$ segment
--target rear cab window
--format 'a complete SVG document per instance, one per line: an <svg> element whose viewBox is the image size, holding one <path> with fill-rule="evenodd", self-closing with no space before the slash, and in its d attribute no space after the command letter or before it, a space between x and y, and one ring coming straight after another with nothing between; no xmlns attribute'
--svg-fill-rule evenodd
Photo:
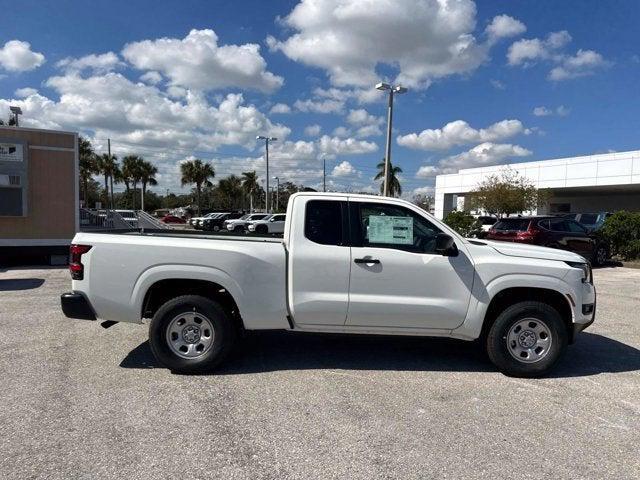
<svg viewBox="0 0 640 480"><path fill-rule="evenodd" d="M306 238L312 242L324 245L346 246L348 244L346 236L347 226L346 201L326 200L312 200L306 203L305 218L305 228L304 233Z"/></svg>

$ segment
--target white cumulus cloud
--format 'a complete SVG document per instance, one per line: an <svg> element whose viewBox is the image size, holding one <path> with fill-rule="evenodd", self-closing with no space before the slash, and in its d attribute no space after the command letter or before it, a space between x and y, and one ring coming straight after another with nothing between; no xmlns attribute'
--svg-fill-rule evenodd
<svg viewBox="0 0 640 480"><path fill-rule="evenodd" d="M96 55L97 54L92 54L79 58L68 57L57 62L56 66L70 72L79 72L85 69L90 69L97 73L106 73L124 65L124 64L114 52L107 52L107 53Z"/></svg>
<svg viewBox="0 0 640 480"><path fill-rule="evenodd" d="M346 161L342 161L342 162L334 167L332 172L332 176L337 177L342 177L356 175L359 173L354 166L350 162Z"/></svg>
<svg viewBox="0 0 640 480"><path fill-rule="evenodd" d="M442 173L453 173L464 168L468 168L486 166L499 164L514 158L525 157L531 155L531 151L518 145L508 144L500 144L489 142L485 142L467 151L444 158L439 162L439 166Z"/></svg>
<svg viewBox="0 0 640 480"><path fill-rule="evenodd" d="M308 125L304 130L305 135L310 137L314 137L318 136L321 132L322 128L320 125L316 124L312 125Z"/></svg>
<svg viewBox="0 0 640 480"><path fill-rule="evenodd" d="M216 33L211 29L199 30L193 29L184 39L166 38L129 43L125 46L122 52L123 57L138 69L158 71L169 78L172 84L202 90L211 90L229 87L253 89L265 92L271 92L279 88L283 83L283 79L267 70L266 62L259 52L260 48L258 44L228 45L219 45Z"/></svg>
<svg viewBox="0 0 640 480"><path fill-rule="evenodd" d="M440 129L426 129L419 133L413 133L398 137L397 141L399 145L414 149L425 150L446 150L455 146L483 142L493 142L503 140L525 132L522 122L518 120L504 120L495 123L484 129L476 129L470 126L466 121L461 120L457 120L447 124Z"/></svg>
<svg viewBox="0 0 640 480"><path fill-rule="evenodd" d="M354 138L348 138L344 139L336 137L331 137L327 135L323 135L319 141L319 147L321 152L324 153L338 155L361 154L375 152L378 148L375 143L362 140L358 140Z"/></svg>
<svg viewBox="0 0 640 480"><path fill-rule="evenodd" d="M490 45L479 43L474 36L476 24L476 6L472 0L445 1L439 0L405 0L401 1L363 0L302 0L281 22L295 33L281 41L269 35L267 43L271 49L281 51L291 59L326 70L334 86L371 87L380 77L377 68L383 64L397 70L397 81L411 87L426 87L434 79L473 71L486 60ZM495 36L510 36L521 29L518 21L510 18L494 20L488 34Z"/></svg>
<svg viewBox="0 0 640 480"><path fill-rule="evenodd" d="M17 40L11 40L6 42L0 50L0 67L8 71L17 72L30 71L42 65L45 61L45 56L41 53L32 51L30 43Z"/></svg>
<svg viewBox="0 0 640 480"><path fill-rule="evenodd" d="M495 41L499 39L517 36L525 32L527 27L520 21L507 15L499 15L494 17L491 23L486 27L485 31L491 41Z"/></svg>
<svg viewBox="0 0 640 480"><path fill-rule="evenodd" d="M286 104L282 103L277 103L271 107L270 112L270 113L275 114L287 114L291 112L291 108Z"/></svg>

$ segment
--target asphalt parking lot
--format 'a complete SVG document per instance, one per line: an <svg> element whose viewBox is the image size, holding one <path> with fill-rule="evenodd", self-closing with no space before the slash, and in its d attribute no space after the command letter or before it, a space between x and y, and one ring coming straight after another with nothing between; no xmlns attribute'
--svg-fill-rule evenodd
<svg viewBox="0 0 640 480"><path fill-rule="evenodd" d="M607 268L594 271L599 297L596 323L579 337L551 378L532 380L512 379L497 373L475 345L451 340L308 335L272 332L249 335L221 373L204 376L179 376L156 366L146 341L145 326L119 324L105 331L98 323L66 320L59 309L59 294L71 287L67 270L58 268L0 269L0 478L252 478L338 478L361 479L384 478L568 478L640 479L640 269Z"/></svg>

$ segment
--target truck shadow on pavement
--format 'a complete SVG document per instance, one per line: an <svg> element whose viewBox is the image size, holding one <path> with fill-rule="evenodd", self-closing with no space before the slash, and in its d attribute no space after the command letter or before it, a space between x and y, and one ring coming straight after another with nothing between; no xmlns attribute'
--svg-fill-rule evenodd
<svg viewBox="0 0 640 480"><path fill-rule="evenodd" d="M0 279L0 291L14 291L34 289L38 288L44 284L45 280L41 278L24 278L22 279Z"/></svg>
<svg viewBox="0 0 640 480"><path fill-rule="evenodd" d="M345 370L432 371L471 372L490 372L495 370L478 343L448 339L410 337L389 337L349 335L310 334L273 332L251 332L241 341L230 358L212 375L237 375L286 370L338 369ZM570 347L561 362L549 377L554 378L575 377L640 370L640 350L604 336L583 332ZM120 367L137 369L154 368L163 368L155 361L147 341L143 342L129 353L120 363Z"/></svg>

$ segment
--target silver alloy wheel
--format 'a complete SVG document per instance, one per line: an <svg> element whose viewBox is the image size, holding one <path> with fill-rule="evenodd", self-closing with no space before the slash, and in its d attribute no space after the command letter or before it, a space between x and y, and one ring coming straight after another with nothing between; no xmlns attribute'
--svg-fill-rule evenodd
<svg viewBox="0 0 640 480"><path fill-rule="evenodd" d="M550 330L544 322L536 318L525 318L515 323L510 329L506 337L507 347L511 355L517 360L524 363L534 363L539 361L546 357L550 350L552 343L552 339Z"/></svg>
<svg viewBox="0 0 640 480"><path fill-rule="evenodd" d="M197 312L190 311L180 314L171 320L167 329L166 336L166 341L173 353L182 358L189 359L193 359L205 354L210 349L214 342L215 333L211 321L205 316Z"/></svg>

